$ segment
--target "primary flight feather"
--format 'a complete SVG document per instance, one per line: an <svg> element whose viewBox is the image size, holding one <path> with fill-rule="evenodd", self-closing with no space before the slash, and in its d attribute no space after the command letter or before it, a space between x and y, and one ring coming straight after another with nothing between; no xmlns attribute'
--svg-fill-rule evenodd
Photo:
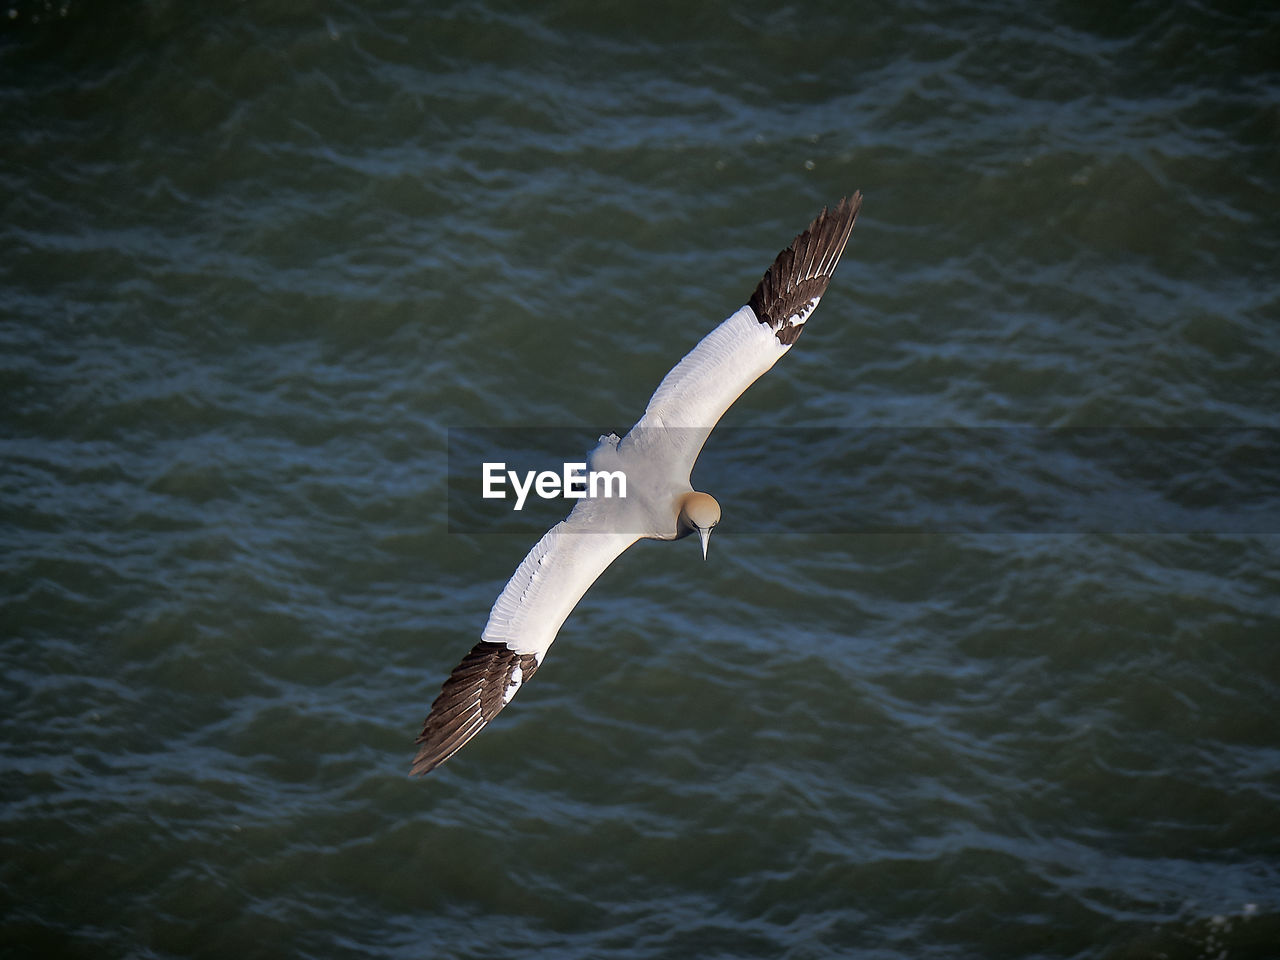
<svg viewBox="0 0 1280 960"><path fill-rule="evenodd" d="M447 678L425 721L411 773L424 775L451 757L491 721L538 668L560 628L588 588L618 556L639 539L675 540L697 532L705 559L711 531L720 520L720 506L710 495L693 491L688 478L707 437L729 406L792 347L825 291L848 240L862 203L858 192L825 209L778 255L746 304L710 332L663 379L638 422L624 438L604 436L590 457L591 470L623 471L627 477L627 497L581 499L567 518L551 528L525 557L492 608L480 641Z"/></svg>

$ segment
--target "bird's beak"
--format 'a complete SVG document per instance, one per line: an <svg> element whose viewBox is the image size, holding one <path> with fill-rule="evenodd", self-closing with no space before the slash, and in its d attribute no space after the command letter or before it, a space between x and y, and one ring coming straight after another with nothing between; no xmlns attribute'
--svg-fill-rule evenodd
<svg viewBox="0 0 1280 960"><path fill-rule="evenodd" d="M711 531L711 527L699 527L697 528L701 543L704 560L706 560Z"/></svg>

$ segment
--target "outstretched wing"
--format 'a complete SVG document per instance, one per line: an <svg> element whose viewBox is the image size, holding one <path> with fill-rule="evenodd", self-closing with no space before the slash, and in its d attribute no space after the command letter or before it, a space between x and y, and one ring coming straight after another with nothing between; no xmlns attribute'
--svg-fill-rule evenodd
<svg viewBox="0 0 1280 960"><path fill-rule="evenodd" d="M861 194L856 192L830 209L826 209L777 256L747 303L708 334L667 374L649 401L644 415L628 435L634 440L651 431L660 432L683 470L690 472L711 430L735 400L792 347L823 295L850 236L861 205Z"/></svg>
<svg viewBox="0 0 1280 960"><path fill-rule="evenodd" d="M448 759L484 728L535 672L562 625L582 596L614 559L639 538L636 534L586 531L585 513L575 509L574 514L550 529L524 559L493 606L481 640L453 671L434 702L417 742L419 747L410 773L423 775Z"/></svg>

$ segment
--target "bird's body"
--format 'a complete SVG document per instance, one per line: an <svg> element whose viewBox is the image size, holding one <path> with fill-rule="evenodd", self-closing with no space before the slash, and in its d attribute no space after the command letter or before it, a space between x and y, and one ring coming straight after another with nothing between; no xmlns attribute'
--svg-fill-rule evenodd
<svg viewBox="0 0 1280 960"><path fill-rule="evenodd" d="M590 471L622 471L627 477L627 496L582 498L567 518L551 528L526 556L495 602L480 641L447 679L425 722L412 772L426 773L445 761L481 730L509 701L540 665L561 626L588 588L618 556L640 539L674 540L697 532L705 558L709 534L720 518L720 507L710 495L692 491L691 470L711 430L735 399L790 349L823 294L848 239L862 201L856 193L829 211L825 209L776 259L748 303L715 328L667 374L651 398L642 417L625 437L604 436L590 456Z"/></svg>

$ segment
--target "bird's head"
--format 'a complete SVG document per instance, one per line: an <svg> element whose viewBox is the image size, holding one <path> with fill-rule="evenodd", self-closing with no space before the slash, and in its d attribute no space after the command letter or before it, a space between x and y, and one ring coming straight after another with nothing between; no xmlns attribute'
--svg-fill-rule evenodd
<svg viewBox="0 0 1280 960"><path fill-rule="evenodd" d="M678 538L697 531L700 539L704 560L706 559L710 533L720 520L722 512L717 501L709 494L698 492L690 492L684 496L681 502L678 520Z"/></svg>

